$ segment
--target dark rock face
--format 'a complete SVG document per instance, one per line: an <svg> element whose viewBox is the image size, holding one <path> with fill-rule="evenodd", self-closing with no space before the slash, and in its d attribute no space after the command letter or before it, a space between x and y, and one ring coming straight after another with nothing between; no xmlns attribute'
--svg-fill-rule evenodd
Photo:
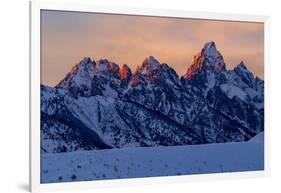
<svg viewBox="0 0 281 193"><path fill-rule="evenodd" d="M120 67L116 64L105 59L93 62L90 58L85 58L78 64L66 76L55 88L48 87L42 85L41 92L41 136L42 152L56 152L97 149L146 146L162 146L246 141L264 130L264 82L249 71L243 61L232 70L227 70L222 56L217 50L214 42L208 42L199 54L195 56L185 75L181 77L167 64L161 63L152 56L146 58L133 74L127 64Z"/></svg>

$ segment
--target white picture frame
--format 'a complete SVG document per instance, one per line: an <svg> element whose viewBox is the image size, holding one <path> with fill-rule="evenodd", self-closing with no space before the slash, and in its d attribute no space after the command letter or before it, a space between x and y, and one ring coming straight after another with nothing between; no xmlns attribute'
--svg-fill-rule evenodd
<svg viewBox="0 0 281 193"><path fill-rule="evenodd" d="M269 72L270 64L270 52L269 48L270 38L270 18L266 16L213 13L201 12L194 12L182 10L147 9L132 7L116 7L97 5L89 2L69 1L65 0L60 2L50 1L31 1L30 4L30 191L37 192L55 190L69 190L87 188L116 187L142 185L152 184L181 183L193 181L218 180L225 179L250 178L255 177L268 176L270 172L270 150L269 135L270 137L269 113L270 99L269 101L270 78ZM157 16L200 19L221 20L232 21L255 22L260 22L264 23L264 60L265 100L265 150L264 171L247 172L225 173L205 174L184 176L168 177L161 177L145 178L113 180L80 182L40 184L40 98L40 32L40 9L51 10L76 11L84 12L107 13L134 15Z"/></svg>

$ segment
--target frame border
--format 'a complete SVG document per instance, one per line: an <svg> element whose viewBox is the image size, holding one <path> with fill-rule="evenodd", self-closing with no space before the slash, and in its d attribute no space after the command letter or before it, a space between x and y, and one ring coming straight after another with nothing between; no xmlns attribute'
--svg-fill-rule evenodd
<svg viewBox="0 0 281 193"><path fill-rule="evenodd" d="M269 115L270 103L269 96L270 88L270 17L257 15L233 14L179 10L154 9L150 8L122 7L98 5L88 0L81 2L77 0L73 1L62 0L58 1L42 0L40 1L34 0L29 1L30 12L29 16L30 26L29 38L30 42L29 49L29 59L30 63L29 70L30 75L29 78L29 109L29 149L30 153L29 158L29 186L31 192L41 192L57 190L70 190L77 189L129 187L145 185L175 183L183 183L195 181L203 181L246 178L267 177L270 175L270 123L270 113ZM264 122L265 126L264 137L264 170L260 171L225 173L203 174L163 177L153 177L126 179L120 179L97 181L71 182L62 183L40 184L40 128L40 100L40 51L41 42L40 38L40 11L44 9L66 11L89 12L132 15L153 16L197 19L249 22L257 22L264 23L264 74L265 86L264 91L265 103Z"/></svg>

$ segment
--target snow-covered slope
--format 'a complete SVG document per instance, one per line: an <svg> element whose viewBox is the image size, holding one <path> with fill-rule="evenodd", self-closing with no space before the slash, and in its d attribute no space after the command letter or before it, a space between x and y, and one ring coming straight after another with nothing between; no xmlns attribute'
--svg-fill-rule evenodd
<svg viewBox="0 0 281 193"><path fill-rule="evenodd" d="M52 154L42 154L41 177L41 183L64 182L112 179L132 178L141 177L167 176L180 175L201 174L221 172L230 172L255 171L264 169L264 160L263 143L242 143L215 144L201 145L178 146L162 147L136 148L129 148L106 150L81 151L68 153Z"/></svg>
<svg viewBox="0 0 281 193"><path fill-rule="evenodd" d="M97 149L101 149L113 147L117 148L124 147L155 146L159 146L193 144L199 143L199 138L193 136L195 132L183 130L181 125L158 113L133 103L119 100L115 98L99 95L88 97L82 97L74 98L68 93L61 89L56 89L44 86L41 89L42 100L41 107L41 145L43 153L50 152L58 152L82 150ZM93 136L97 138L90 139L92 146L89 147L84 141L89 139L83 139ZM84 136L85 131L88 135Z"/></svg>
<svg viewBox="0 0 281 193"><path fill-rule="evenodd" d="M72 108L76 108L75 107L79 101L72 97L64 90L51 88L52 87L41 86L41 153L48 153L65 152L81 150L100 149L104 149L111 148L111 146L105 143L98 133L97 130L90 127L82 120L72 112Z"/></svg>

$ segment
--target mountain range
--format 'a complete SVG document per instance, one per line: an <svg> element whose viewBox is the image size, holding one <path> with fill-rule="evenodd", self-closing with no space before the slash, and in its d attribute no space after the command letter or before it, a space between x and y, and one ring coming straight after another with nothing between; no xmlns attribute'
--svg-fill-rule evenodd
<svg viewBox="0 0 281 193"><path fill-rule="evenodd" d="M137 68L134 72L125 64L121 66L106 59L101 59L96 61L86 57L73 67L67 75L54 87L41 85L41 153L55 153L81 150L104 149L130 147L170 146L183 145L234 142L247 141L264 130L264 81L253 74L242 61L233 69L227 69L222 54L218 51L214 42L207 42L198 54L194 56L184 75L180 77L170 65L160 62L152 56L147 57Z"/></svg>

